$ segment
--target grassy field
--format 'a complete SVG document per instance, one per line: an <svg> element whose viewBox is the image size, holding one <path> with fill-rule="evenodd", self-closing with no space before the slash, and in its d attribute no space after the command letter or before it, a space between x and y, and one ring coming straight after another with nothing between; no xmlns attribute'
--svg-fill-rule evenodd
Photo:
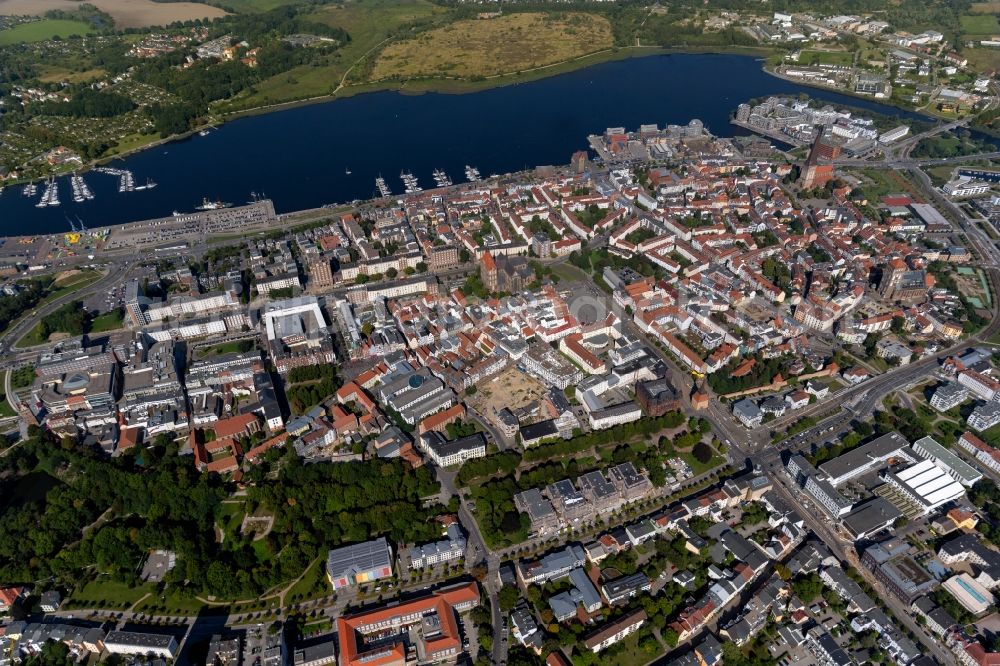
<svg viewBox="0 0 1000 666"><path fill-rule="evenodd" d="M1000 70L1000 49L992 48L968 48L963 50L962 56L967 58L971 67L978 72L983 72L991 70Z"/></svg>
<svg viewBox="0 0 1000 666"><path fill-rule="evenodd" d="M964 35L992 35L1000 32L1000 26L995 15L991 14L973 14L960 16L960 23L962 31Z"/></svg>
<svg viewBox="0 0 1000 666"><path fill-rule="evenodd" d="M445 15L447 10L426 0L360 0L343 6L328 6L314 12L309 18L328 25L345 29L351 37L351 42L339 49L318 66L306 65L269 78L256 87L257 92L220 106L220 110L234 110L254 108L259 106L331 94L351 67L357 63L357 67L351 71L351 80L361 82L366 79L365 67L368 57L374 56L373 49L392 36L404 34L420 26L431 24ZM252 3L274 0L238 0Z"/></svg>
<svg viewBox="0 0 1000 666"><path fill-rule="evenodd" d="M134 587L126 584L105 579L99 579L87 583L81 588L74 590L71 595L69 601L74 602L73 606L83 608L96 608L119 609L123 610L129 607L149 592L155 589L152 584L144 584Z"/></svg>
<svg viewBox="0 0 1000 666"><path fill-rule="evenodd" d="M933 183L936 187L940 187L950 179L955 169L953 166L943 165L926 168L924 169L930 177Z"/></svg>
<svg viewBox="0 0 1000 666"><path fill-rule="evenodd" d="M93 32L93 28L88 24L80 21L56 19L47 19L21 24L9 29L0 31L0 45L7 45L19 43L45 41L57 36L63 38L73 35L83 35Z"/></svg>
<svg viewBox="0 0 1000 666"><path fill-rule="evenodd" d="M676 454L680 457L690 466L695 476L702 474L715 468L725 463L725 457L715 452L711 459L706 463L701 462L690 452L683 451Z"/></svg>
<svg viewBox="0 0 1000 666"><path fill-rule="evenodd" d="M977 14L1000 13L1000 1L995 0L990 2L977 2L972 4L969 10L971 14Z"/></svg>
<svg viewBox="0 0 1000 666"><path fill-rule="evenodd" d="M106 313L94 318L91 323L90 333L99 333L116 330L122 328L123 320L123 313L117 309L110 312Z"/></svg>
<svg viewBox="0 0 1000 666"><path fill-rule="evenodd" d="M40 323L34 327L18 341L18 345L22 347L30 347L40 345L46 343L48 340L43 334L42 324Z"/></svg>
<svg viewBox="0 0 1000 666"><path fill-rule="evenodd" d="M85 269L80 271L59 279L55 282L53 291L44 298L38 305L44 304L65 295L81 289L100 280L103 276L100 272L90 269Z"/></svg>
<svg viewBox="0 0 1000 666"><path fill-rule="evenodd" d="M11 383L12 387L15 391L19 389L26 388L32 386L35 378L35 373L34 366L25 366L14 371L11 378Z"/></svg>
<svg viewBox="0 0 1000 666"><path fill-rule="evenodd" d="M413 38L388 45L376 60L372 74L373 80L441 76L466 78L492 76L531 69L567 60L610 47L614 44L611 25L604 17L580 13L517 13L490 20L466 20L432 30Z"/></svg>
<svg viewBox="0 0 1000 666"><path fill-rule="evenodd" d="M169 587L158 596L152 594L136 607L136 612L148 613L155 615L178 616L187 616L196 615L204 609L205 605L193 596Z"/></svg>
<svg viewBox="0 0 1000 666"><path fill-rule="evenodd" d="M52 66L42 66L38 66L41 73L40 81L47 83L59 83L65 81L71 83L82 83L103 77L106 73L104 69L98 68L90 69L83 71L74 71L67 68Z"/></svg>
<svg viewBox="0 0 1000 666"><path fill-rule="evenodd" d="M799 63L804 65L821 64L838 65L849 66L853 64L854 53L846 51L831 51L809 50L802 50L799 60Z"/></svg>
<svg viewBox="0 0 1000 666"><path fill-rule="evenodd" d="M1000 425L996 425L980 433L980 437L986 442L995 448L1000 447Z"/></svg>
<svg viewBox="0 0 1000 666"><path fill-rule="evenodd" d="M295 603L300 601L322 597L330 593L329 585L325 577L325 560L319 558L311 564L298 582L290 588L286 594L286 602Z"/></svg>

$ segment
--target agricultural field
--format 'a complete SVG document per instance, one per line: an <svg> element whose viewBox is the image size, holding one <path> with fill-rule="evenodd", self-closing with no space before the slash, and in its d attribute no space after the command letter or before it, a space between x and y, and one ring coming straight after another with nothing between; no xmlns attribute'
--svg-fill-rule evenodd
<svg viewBox="0 0 1000 666"><path fill-rule="evenodd" d="M978 72L984 72L992 70L1000 70L1000 48L967 48L962 51L962 56L968 59L970 67Z"/></svg>
<svg viewBox="0 0 1000 666"><path fill-rule="evenodd" d="M0 31L0 46L28 42L36 42L48 40L56 37L65 38L71 35L83 35L93 32L93 28L88 24L80 21L57 19L46 19L24 23L11 28Z"/></svg>
<svg viewBox="0 0 1000 666"><path fill-rule="evenodd" d="M228 10L235 13L256 13L269 11L282 6L296 4L302 4L302 0L218 0L217 4L224 6Z"/></svg>
<svg viewBox="0 0 1000 666"><path fill-rule="evenodd" d="M508 14L493 20L464 20L388 46L381 53L375 63L372 74L373 80L433 77L450 77L467 78L493 76L524 71L580 57L613 46L612 25L602 16L572 12L555 14L543 13Z"/></svg>
<svg viewBox="0 0 1000 666"><path fill-rule="evenodd" d="M960 25L964 36L977 35L988 36L1000 33L1000 26L995 15L991 14L969 14L960 17Z"/></svg>
<svg viewBox="0 0 1000 666"><path fill-rule="evenodd" d="M165 25L177 21L219 18L227 13L222 9L197 2L156 2L152 0L90 0L89 4L106 13L114 19L117 28L143 27ZM0 0L0 14L40 16L51 10L73 11L79 9L80 3L74 0Z"/></svg>
<svg viewBox="0 0 1000 666"><path fill-rule="evenodd" d="M988 14L992 13L995 14L1000 13L1000 1L995 0L988 2L976 2L972 4L969 10L971 14Z"/></svg>

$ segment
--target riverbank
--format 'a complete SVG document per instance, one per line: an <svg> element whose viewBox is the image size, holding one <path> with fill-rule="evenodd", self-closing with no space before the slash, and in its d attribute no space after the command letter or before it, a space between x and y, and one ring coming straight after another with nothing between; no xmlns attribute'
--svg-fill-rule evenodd
<svg viewBox="0 0 1000 666"><path fill-rule="evenodd" d="M925 106L921 108L911 106L906 106L890 99L879 99L869 95L863 95L850 90L830 86L820 85L808 79L787 76L776 71L765 64L761 70L769 75L787 82L833 93L898 109L904 112L924 117L934 121L947 120L956 120L952 117L944 117L928 112Z"/></svg>
<svg viewBox="0 0 1000 666"><path fill-rule="evenodd" d="M774 53L774 49L767 47L735 46L731 47L677 48L638 45L623 47L612 47L567 60L522 71L471 79L434 77L423 79L394 80L390 79L343 86L329 94L286 100L252 108L210 115L207 122L186 132L165 137L150 136L148 141L131 143L123 150L94 159L76 168L61 171L56 175L76 172L83 173L94 168L172 143L192 138L205 129L215 129L230 121L379 92L398 92L405 95L418 95L433 93L462 95L527 83L584 69L604 63L660 55L737 55L764 58ZM24 179L7 182L8 185L24 184L31 181Z"/></svg>
<svg viewBox="0 0 1000 666"><path fill-rule="evenodd" d="M207 135L186 140L152 138L156 147L111 157L114 167L132 171L139 182L149 178L158 184L154 190L120 193L117 178L96 174L87 178L96 199L80 203L65 199L60 207L37 208L32 197L0 196L1 234L64 232L83 221L89 229L170 216L172 211L186 212L205 199L240 203L261 194L274 201L278 214L377 196L375 181L380 175L394 192L402 191L401 173L411 173L426 185L438 169L460 179L466 164L477 167L482 174L514 172L537 164L564 164L575 151L587 148L586 136L619 126L634 128L646 123L682 125L697 117L716 135L732 136L731 113L741 103L761 96L807 94L834 105L846 103L893 115L893 108L779 80L762 72L759 50L750 55L717 54L713 48L692 54L644 47L596 54L572 63L533 72L519 80L497 79L475 83L477 91L460 85L455 94L421 94L429 89L442 89L440 82L412 83L398 91L352 88L333 104L326 98L257 110L246 117L234 115Z"/></svg>

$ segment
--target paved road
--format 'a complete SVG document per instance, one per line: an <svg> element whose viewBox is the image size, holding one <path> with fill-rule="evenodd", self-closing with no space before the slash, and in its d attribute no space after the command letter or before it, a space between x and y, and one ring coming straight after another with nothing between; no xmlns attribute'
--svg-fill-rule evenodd
<svg viewBox="0 0 1000 666"><path fill-rule="evenodd" d="M507 661L507 633L502 629L505 625L500 609L498 594L499 590L498 570L501 559L499 553L490 550L487 546L478 525L461 491L456 484L456 472L436 467L437 477L445 494L458 498L460 502L458 514L459 520L467 534L468 549L466 553L466 570L471 570L485 561L487 569L486 578L482 583L490 602L492 628L493 626L492 664L500 664Z"/></svg>
<svg viewBox="0 0 1000 666"><path fill-rule="evenodd" d="M82 289L65 294L41 306L9 328L0 337L0 353L6 352L0 366L7 368L14 367L23 362L25 356L33 359L40 350L51 347L51 345L43 345L27 349L15 346L20 339L35 327L42 318L69 302L76 300L82 300L91 295L108 291L111 287L121 283L128 275L130 266L128 262L112 264L108 273L94 283Z"/></svg>

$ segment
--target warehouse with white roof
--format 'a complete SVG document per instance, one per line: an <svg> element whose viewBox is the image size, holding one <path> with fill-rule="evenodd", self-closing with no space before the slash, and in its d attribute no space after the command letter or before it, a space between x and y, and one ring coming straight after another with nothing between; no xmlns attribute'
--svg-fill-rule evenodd
<svg viewBox="0 0 1000 666"><path fill-rule="evenodd" d="M895 505L909 518L926 515L932 512L939 507L964 495L964 487L931 460L926 459L898 472L887 470L880 475L886 484L876 489L876 493L886 498Z"/></svg>

